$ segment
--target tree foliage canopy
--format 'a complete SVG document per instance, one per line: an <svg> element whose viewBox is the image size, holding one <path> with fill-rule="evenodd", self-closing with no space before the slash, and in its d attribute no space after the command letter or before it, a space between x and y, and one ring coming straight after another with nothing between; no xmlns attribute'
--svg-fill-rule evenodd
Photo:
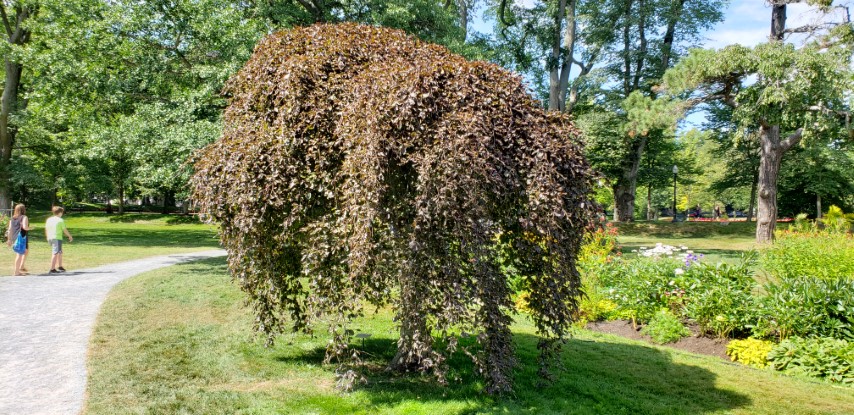
<svg viewBox="0 0 854 415"><path fill-rule="evenodd" d="M578 132L565 116L545 113L526 92L520 78L490 63L468 61L440 46L422 43L400 31L352 24L320 25L274 33L262 41L247 64L225 87L232 100L225 112L223 137L198 153L192 185L199 211L221 224L221 241L229 253L230 270L253 300L258 329L272 336L282 331L289 320L295 330L306 329L320 318L328 322L333 339L327 351L327 360L350 356L347 322L369 305L393 304L401 334L394 366L407 369L441 369L444 358L457 348L458 335L475 334L480 349L470 351L486 380L489 393L510 390L513 359L510 329L512 304L507 278L499 265L499 248L528 266L524 283L530 289L532 314L542 338L541 350L547 357L556 351L572 320L580 291L575 261L584 229L590 222L592 174L577 145ZM447 350L434 351L434 334L444 340Z"/></svg>

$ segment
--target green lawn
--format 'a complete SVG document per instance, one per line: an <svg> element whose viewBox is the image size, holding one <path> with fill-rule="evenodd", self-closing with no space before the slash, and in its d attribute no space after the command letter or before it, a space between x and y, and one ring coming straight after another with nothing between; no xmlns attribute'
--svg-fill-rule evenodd
<svg viewBox="0 0 854 415"><path fill-rule="evenodd" d="M449 387L437 386L429 377L392 375L381 370L393 354L396 335L387 310L358 321L357 330L374 335L361 347L368 353L369 382L348 394L335 390L334 368L322 365L323 347L327 339L322 329L315 336L283 335L274 348L266 348L250 331L252 316L243 304L243 296L227 276L224 259L218 258L146 273L123 282L112 291L100 315L90 347L88 398L84 413L89 414L523 414L785 414L854 413L853 390L736 365L715 358L688 354L582 330L569 342L562 356L566 366L551 386L537 387L535 341L532 325L523 318L513 327L520 364L516 374L516 395L504 398L485 397L466 357L454 357Z"/></svg>
<svg viewBox="0 0 854 415"><path fill-rule="evenodd" d="M69 212L64 217L68 228L75 240L71 244L66 240L64 246L64 266L69 269L78 269L158 255L204 250L218 247L215 228L198 222L194 218L177 215L142 214L108 215L101 213L81 213ZM51 252L44 233L44 222L51 215L46 212L30 212L31 226L36 227L30 234L30 252L25 264L32 275L49 271ZM4 255L0 255L0 275L12 275L14 255L8 247Z"/></svg>
<svg viewBox="0 0 854 415"><path fill-rule="evenodd" d="M650 222L646 221L616 224L619 231L618 240L625 254L641 247L653 248L658 242L668 245L679 246L686 246L690 249L705 255L704 262L733 262L739 260L744 252L755 248L755 222L732 222L727 225L711 222L688 222L674 223L663 221Z"/></svg>

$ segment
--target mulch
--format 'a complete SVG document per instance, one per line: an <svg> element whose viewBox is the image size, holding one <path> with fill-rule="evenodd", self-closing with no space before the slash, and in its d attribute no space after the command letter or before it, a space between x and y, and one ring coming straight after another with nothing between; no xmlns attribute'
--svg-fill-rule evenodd
<svg viewBox="0 0 854 415"><path fill-rule="evenodd" d="M693 334L692 336L685 337L676 342L663 345L663 346L694 353L718 357L730 361L730 359L726 354L726 349L729 339L724 339L707 337L700 334L698 328L694 326L689 326ZM650 337L641 333L640 330L641 326L634 327L630 321L622 320L615 320L613 321L604 321L588 323L586 327L588 330L615 335L634 340L644 341L651 344L655 344Z"/></svg>

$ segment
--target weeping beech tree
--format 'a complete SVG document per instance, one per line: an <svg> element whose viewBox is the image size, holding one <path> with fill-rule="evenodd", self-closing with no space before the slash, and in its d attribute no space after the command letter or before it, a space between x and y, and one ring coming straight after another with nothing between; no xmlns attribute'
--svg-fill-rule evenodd
<svg viewBox="0 0 854 415"><path fill-rule="evenodd" d="M508 281L497 258L510 256L526 266L522 283L531 291L530 307L539 332L544 374L576 312L580 288L575 262L582 236L591 219L591 172L576 142L580 136L566 116L544 112L527 94L520 78L493 64L467 61L439 46L423 43L400 31L352 24L312 26L274 33L262 41L247 64L225 86L231 102L225 112L223 137L197 153L192 184L196 203L205 217L219 223L231 273L249 296L257 318L255 325L271 339L286 329L309 331L313 322L327 322L331 336L326 361L351 362L349 321L363 314L365 306L392 306L400 332L398 351L390 366L400 370L432 370L442 377L445 358L459 348L472 356L491 393L511 390L514 357L509 326L513 309ZM459 338L471 335L477 342L458 342Z"/></svg>

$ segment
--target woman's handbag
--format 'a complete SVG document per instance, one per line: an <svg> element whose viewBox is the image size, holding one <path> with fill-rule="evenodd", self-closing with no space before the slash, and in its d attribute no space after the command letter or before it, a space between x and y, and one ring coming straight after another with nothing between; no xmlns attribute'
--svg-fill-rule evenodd
<svg viewBox="0 0 854 415"><path fill-rule="evenodd" d="M27 240L27 236L24 236L19 232L15 242L12 247L12 248L15 253L23 255L26 251Z"/></svg>

